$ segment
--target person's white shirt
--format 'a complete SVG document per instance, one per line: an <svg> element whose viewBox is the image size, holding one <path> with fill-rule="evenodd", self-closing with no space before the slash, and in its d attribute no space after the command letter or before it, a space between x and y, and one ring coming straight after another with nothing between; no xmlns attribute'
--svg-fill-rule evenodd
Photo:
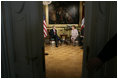
<svg viewBox="0 0 118 79"><path fill-rule="evenodd" d="M55 32L55 29L52 30Z"/></svg>
<svg viewBox="0 0 118 79"><path fill-rule="evenodd" d="M54 33L55 36L55 31L56 33L55 29L53 29Z"/></svg>

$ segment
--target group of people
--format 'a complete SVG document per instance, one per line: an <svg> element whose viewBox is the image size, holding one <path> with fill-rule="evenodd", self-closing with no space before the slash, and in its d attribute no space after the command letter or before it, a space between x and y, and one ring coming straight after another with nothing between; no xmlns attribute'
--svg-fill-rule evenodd
<svg viewBox="0 0 118 79"><path fill-rule="evenodd" d="M72 26L71 37L71 41L74 46L75 46L75 41L78 40L79 41L79 45L82 45L82 38L83 38L78 32L78 31L74 25ZM49 33L51 38L54 38L55 44L57 48L58 46L59 40L62 44L63 41L58 37L56 28L57 27L53 26Z"/></svg>
<svg viewBox="0 0 118 79"><path fill-rule="evenodd" d="M85 27L84 23L84 19L83 17L82 22L80 32L79 34L77 29L76 29L75 25L72 26L71 37L72 44L75 46L75 41L78 40L79 42L79 46L82 46L83 44L82 39L83 41L84 35L84 27ZM56 28L57 27L53 26L49 33L50 37L53 38L54 38L56 47L58 47L58 43L60 40L61 44L63 41L58 37Z"/></svg>

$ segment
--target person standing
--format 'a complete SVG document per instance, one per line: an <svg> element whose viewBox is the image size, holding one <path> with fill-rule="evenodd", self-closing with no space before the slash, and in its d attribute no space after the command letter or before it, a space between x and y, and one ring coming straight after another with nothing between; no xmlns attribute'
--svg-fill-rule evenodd
<svg viewBox="0 0 118 79"><path fill-rule="evenodd" d="M71 33L72 37L71 35L71 40L73 44L74 45L75 45L75 41L78 36L78 32L75 26L73 24Z"/></svg>
<svg viewBox="0 0 118 79"><path fill-rule="evenodd" d="M79 46L83 46L83 42L82 42L84 37L84 33L85 23L85 18L83 18L82 21L80 32L79 41Z"/></svg>

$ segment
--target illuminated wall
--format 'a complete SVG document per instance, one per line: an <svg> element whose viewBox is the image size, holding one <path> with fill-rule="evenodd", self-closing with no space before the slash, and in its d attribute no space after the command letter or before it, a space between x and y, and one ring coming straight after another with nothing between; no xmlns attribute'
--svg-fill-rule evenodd
<svg viewBox="0 0 118 79"><path fill-rule="evenodd" d="M53 26L55 25L58 32L59 37L61 33L62 35L63 33L68 35L69 38L70 34L70 31L64 30L64 28L67 28L65 27L75 25L77 27L78 31L79 31L81 23L82 17L82 13L83 7L82 6L82 2L80 1L78 8L79 6L79 17L76 17L80 19L79 20L78 24L49 24L49 16L48 11L49 13L48 6L49 5L44 5L44 12L47 26L47 28L49 31L52 27Z"/></svg>

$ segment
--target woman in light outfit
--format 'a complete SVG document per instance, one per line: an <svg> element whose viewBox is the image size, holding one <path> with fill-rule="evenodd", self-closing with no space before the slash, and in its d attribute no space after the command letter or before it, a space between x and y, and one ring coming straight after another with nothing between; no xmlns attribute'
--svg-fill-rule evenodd
<svg viewBox="0 0 118 79"><path fill-rule="evenodd" d="M78 32L75 26L73 24L71 33L72 37L71 35L71 40L74 46L75 44L75 40L78 36Z"/></svg>

